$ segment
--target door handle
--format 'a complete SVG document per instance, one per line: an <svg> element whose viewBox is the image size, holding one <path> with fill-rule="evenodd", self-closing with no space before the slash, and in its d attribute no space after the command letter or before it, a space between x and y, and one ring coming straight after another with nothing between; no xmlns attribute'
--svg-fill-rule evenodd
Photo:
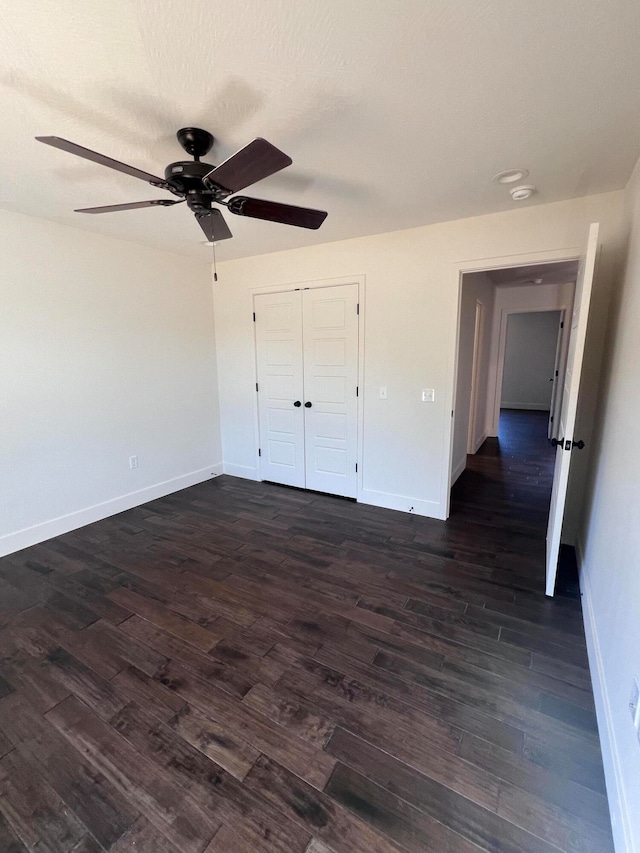
<svg viewBox="0 0 640 853"><path fill-rule="evenodd" d="M575 447L580 450L584 448L585 444L583 440L579 440L578 442L573 441L571 446Z"/></svg>
<svg viewBox="0 0 640 853"><path fill-rule="evenodd" d="M293 403L294 407L300 407L301 405L301 401L298 400Z"/></svg>
<svg viewBox="0 0 640 853"><path fill-rule="evenodd" d="M310 408L312 407L312 403L309 401L308 401L304 403L305 407L306 408Z"/></svg>
<svg viewBox="0 0 640 853"><path fill-rule="evenodd" d="M563 446L564 444L564 438L557 439L553 437L550 441L552 447Z"/></svg>

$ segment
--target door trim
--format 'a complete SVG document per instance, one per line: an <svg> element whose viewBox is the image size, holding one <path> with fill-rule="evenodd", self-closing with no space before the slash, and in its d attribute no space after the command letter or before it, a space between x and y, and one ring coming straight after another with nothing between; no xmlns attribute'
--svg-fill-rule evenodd
<svg viewBox="0 0 640 853"><path fill-rule="evenodd" d="M364 436L365 346L366 300L366 278L363 274L341 277L284 283L280 285L257 286L249 289L248 296L247 318L253 324L252 316L255 309L255 296L263 294L289 292L295 290L326 288L352 284L357 286L359 310L358 341L358 388L357 411L357 445L356 456L357 460L356 501L361 501L364 488ZM260 481L260 459L257 451L260 445L259 430L258 396L255 392L253 410L254 425L255 469ZM254 382L257 382L258 368L255 329L254 324L253 335L254 373Z"/></svg>

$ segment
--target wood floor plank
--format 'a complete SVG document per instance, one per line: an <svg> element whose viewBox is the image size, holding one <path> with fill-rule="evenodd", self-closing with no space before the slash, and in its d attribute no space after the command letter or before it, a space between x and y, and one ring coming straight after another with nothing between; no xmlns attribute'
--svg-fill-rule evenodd
<svg viewBox="0 0 640 853"><path fill-rule="evenodd" d="M46 714L48 720L119 790L180 850L199 853L206 847L220 825L207 815L176 785L168 774L137 751L111 727L94 715L74 697L70 697Z"/></svg>
<svg viewBox="0 0 640 853"><path fill-rule="evenodd" d="M210 683L194 675L176 663L170 663L159 678L161 682L228 730L266 754L281 762L293 772L317 787L322 788L333 769L334 761L321 751L299 738L289 738L279 726Z"/></svg>
<svg viewBox="0 0 640 853"><path fill-rule="evenodd" d="M77 751L38 712L17 695L0 704L0 729L6 731L21 758L28 763L31 771L35 776L42 775L60 798L77 816L97 840L106 848L119 838L122 834L138 817L138 810L99 772Z"/></svg>
<svg viewBox="0 0 640 853"><path fill-rule="evenodd" d="M353 736L341 729L337 729L328 746L328 751L341 762L387 791L395 795L482 849L502 853L537 853L544 848L539 839L530 833L521 829L519 824L507 820L492 811L476 804L445 786L416 771L371 745ZM343 786L343 796L353 796L350 783L355 779L359 788L363 788L362 781L343 773L340 780L336 772L330 781L327 791L334 785ZM377 791L377 799L383 799L383 795ZM432 840L432 846L443 849ZM396 811L402 811L396 802Z"/></svg>
<svg viewBox="0 0 640 853"><path fill-rule="evenodd" d="M308 785L302 780L265 756L260 756L245 781L248 788L257 792L275 808L329 844L338 853L400 853L401 848L377 832L330 797Z"/></svg>
<svg viewBox="0 0 640 853"><path fill-rule="evenodd" d="M179 849L163 835L144 817L140 817L136 822L110 849L110 853L130 853L134 851L138 853L180 853Z"/></svg>
<svg viewBox="0 0 640 853"><path fill-rule="evenodd" d="M309 835L281 814L272 814L265 808L262 800L199 750L193 747L174 730L161 724L145 709L131 705L118 716L119 732L138 750L144 753L174 784L184 788L194 806L220 825L241 822L250 834L270 839L273 850L282 853L304 848L309 839Z"/></svg>
<svg viewBox="0 0 640 853"><path fill-rule="evenodd" d="M75 815L69 810L43 777L33 773L28 763L24 761L17 751L13 751L0 760L0 811L14 832L28 848L37 848L46 851L69 851L86 835L86 829Z"/></svg>

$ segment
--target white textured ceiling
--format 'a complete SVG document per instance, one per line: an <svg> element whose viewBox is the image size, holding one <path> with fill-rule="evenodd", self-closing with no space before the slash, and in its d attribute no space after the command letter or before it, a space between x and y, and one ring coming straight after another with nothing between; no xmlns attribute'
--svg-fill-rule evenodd
<svg viewBox="0 0 640 853"><path fill-rule="evenodd" d="M4 0L0 6L0 206L205 259L201 232L185 205L93 216L72 213L73 208L170 196L136 180L35 142L35 135L58 135L156 174L183 154L173 135L178 128L195 124L211 131L218 141L207 160L216 164L256 136L264 136L291 156L294 166L246 190L249 195L329 210L329 218L318 232L226 215L235 238L219 244L218 258L228 259L512 208L508 190L489 181L494 172L514 166L527 167L538 192L526 205L622 188L640 151L640 4L637 0L305 0L32 0Z"/></svg>

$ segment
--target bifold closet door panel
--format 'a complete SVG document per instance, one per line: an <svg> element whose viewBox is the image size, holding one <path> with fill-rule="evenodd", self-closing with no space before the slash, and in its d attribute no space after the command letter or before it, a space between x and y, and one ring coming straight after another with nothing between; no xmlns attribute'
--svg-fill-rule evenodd
<svg viewBox="0 0 640 853"><path fill-rule="evenodd" d="M299 487L305 487L305 476L303 384L303 348L301 291L257 295L254 300L255 312L260 450L260 470L262 479Z"/></svg>
<svg viewBox="0 0 640 853"><path fill-rule="evenodd" d="M304 398L306 478L306 488L349 497L356 497L357 490L356 462L357 458L358 312L358 287L354 284L305 290L302 295L304 373Z"/></svg>

